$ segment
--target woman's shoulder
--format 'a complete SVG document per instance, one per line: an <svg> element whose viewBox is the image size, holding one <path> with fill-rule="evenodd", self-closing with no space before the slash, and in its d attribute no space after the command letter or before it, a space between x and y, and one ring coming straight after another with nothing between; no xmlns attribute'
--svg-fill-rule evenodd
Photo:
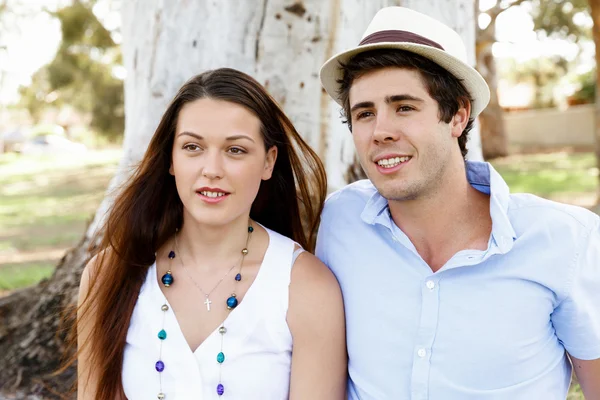
<svg viewBox="0 0 600 400"><path fill-rule="evenodd" d="M329 268L318 258L313 254L304 250L296 243L294 249L297 255L292 270L292 284L296 285L301 290L317 290L329 292L339 291L339 286L335 277Z"/></svg>
<svg viewBox="0 0 600 400"><path fill-rule="evenodd" d="M336 336L344 330L344 307L340 287L333 273L314 255L306 251L298 256L292 269L291 280L289 288L289 304L287 316L287 321L294 339L320 337L325 332L329 332Z"/></svg>

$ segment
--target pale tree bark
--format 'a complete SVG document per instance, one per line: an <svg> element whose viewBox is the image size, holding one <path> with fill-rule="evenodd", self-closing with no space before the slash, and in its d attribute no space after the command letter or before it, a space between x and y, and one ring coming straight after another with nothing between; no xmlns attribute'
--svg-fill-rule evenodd
<svg viewBox="0 0 600 400"><path fill-rule="evenodd" d="M123 53L127 76L125 84L125 104L126 120L123 159L108 192L112 193L129 177L133 167L140 160L164 110L177 89L190 77L207 69L228 66L249 73L262 82L282 105L300 132L317 151L325 162L332 190L346 183L345 176L353 160L354 151L350 134L339 119L339 108L321 89L318 74L321 64L332 55L357 43L369 21L379 8L389 5L405 5L442 19L460 32L466 40L474 62L473 0L415 0L411 1L355 0L307 0L303 1L277 0L220 1L156 0L128 0L123 2ZM61 310L75 302L79 277L87 259L92 233L99 227L113 197L107 195L80 244L65 256L50 279L33 288L26 289L0 300L0 365L4 366L0 379L0 391L44 392L63 391L74 375L73 368L61 377L47 377L59 364L63 348L64 331L56 335ZM471 152L479 158L477 135L474 131Z"/></svg>

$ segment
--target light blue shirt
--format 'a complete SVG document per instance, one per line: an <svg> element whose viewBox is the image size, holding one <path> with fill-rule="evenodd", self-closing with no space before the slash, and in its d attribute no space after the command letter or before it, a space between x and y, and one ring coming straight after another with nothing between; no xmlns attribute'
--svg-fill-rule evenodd
<svg viewBox="0 0 600 400"><path fill-rule="evenodd" d="M464 250L457 253L435 274L422 259L408 238L391 220L387 202L369 181L359 181L331 195L326 202L317 243L317 255L335 274L342 288L345 304L349 361L349 399L374 400L492 400L566 399L572 370L564 349L575 357L587 360L600 358L600 218L585 209L553 202L526 194L512 194L499 174L487 163L467 162L467 178L473 187L491 196L492 233L486 250Z"/></svg>

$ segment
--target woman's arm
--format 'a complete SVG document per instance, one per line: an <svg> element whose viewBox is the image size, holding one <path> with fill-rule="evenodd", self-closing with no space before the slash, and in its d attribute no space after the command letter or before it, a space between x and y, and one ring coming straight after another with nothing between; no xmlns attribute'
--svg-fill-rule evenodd
<svg viewBox="0 0 600 400"><path fill-rule="evenodd" d="M345 323L343 302L339 284L329 269L311 253L304 252L297 259L292 270L287 319L293 338L292 362L290 392L290 400L340 400L346 398L347 370L347 354L345 336Z"/></svg>

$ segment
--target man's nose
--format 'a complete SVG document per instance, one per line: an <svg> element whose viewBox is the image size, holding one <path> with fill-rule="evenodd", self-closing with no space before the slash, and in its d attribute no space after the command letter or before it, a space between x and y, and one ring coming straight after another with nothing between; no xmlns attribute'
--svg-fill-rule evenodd
<svg viewBox="0 0 600 400"><path fill-rule="evenodd" d="M389 113L377 113L376 121L373 133L373 139L375 143L380 143L393 142L398 140L400 135L399 130L397 125L388 114Z"/></svg>

